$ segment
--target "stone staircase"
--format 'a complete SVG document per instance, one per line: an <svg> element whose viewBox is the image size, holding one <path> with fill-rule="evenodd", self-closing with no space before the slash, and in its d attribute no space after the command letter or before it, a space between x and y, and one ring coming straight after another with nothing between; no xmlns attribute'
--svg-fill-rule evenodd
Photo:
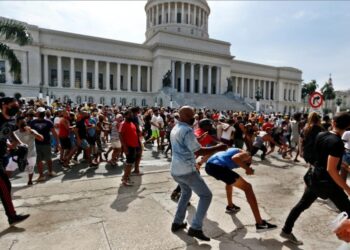
<svg viewBox="0 0 350 250"><path fill-rule="evenodd" d="M238 99L227 94L219 95L198 94L186 93L178 93L176 90L167 88L162 90L162 94L170 97L177 106L189 105L198 108L207 108L221 110L249 111L253 111L255 109L251 106L244 102L244 99Z"/></svg>

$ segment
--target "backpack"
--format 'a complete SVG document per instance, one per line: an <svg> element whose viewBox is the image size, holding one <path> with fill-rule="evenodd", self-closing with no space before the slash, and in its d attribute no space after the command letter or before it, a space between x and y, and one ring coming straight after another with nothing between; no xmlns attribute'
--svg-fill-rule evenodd
<svg viewBox="0 0 350 250"><path fill-rule="evenodd" d="M314 146L315 146L316 137L319 133L323 131L322 127L315 125L310 129L310 130L306 136L305 137L304 130L302 133L304 134L303 139L302 145L303 157L306 162L311 164L313 166L317 159L317 151L316 151Z"/></svg>

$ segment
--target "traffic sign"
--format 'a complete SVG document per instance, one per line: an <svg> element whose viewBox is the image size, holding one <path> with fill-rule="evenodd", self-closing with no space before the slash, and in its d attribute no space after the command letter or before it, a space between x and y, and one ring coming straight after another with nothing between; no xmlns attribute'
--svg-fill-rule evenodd
<svg viewBox="0 0 350 250"><path fill-rule="evenodd" d="M321 93L317 92L314 92L310 95L309 100L309 104L310 104L312 108L317 109L321 107L323 103L323 95Z"/></svg>

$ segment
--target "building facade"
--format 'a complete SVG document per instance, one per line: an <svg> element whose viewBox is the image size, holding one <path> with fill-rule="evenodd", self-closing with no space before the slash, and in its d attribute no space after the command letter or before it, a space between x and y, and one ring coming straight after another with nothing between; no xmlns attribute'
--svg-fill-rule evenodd
<svg viewBox="0 0 350 250"><path fill-rule="evenodd" d="M48 95L52 98L59 98L64 101L70 100L76 103L93 102L104 104L151 106L156 104L167 106L173 101L180 105L189 103L192 97L201 100L222 100L229 92L231 97L226 99L233 107L238 102L254 107L256 101L255 96L258 91L261 95L261 108L267 111L292 112L301 108L301 93L302 71L291 67L276 67L237 60L230 53L230 43L210 38L208 28L210 8L206 0L148 0L145 7L146 15L146 39L143 45L41 28L30 24L25 24L33 38L32 44L22 47L8 43L21 61L22 73L19 79L15 79L9 72L8 61L0 59L0 95L12 95L19 94L23 97L38 97L40 90L43 96ZM164 78L168 79L171 84L164 86ZM164 87L170 88L172 92L163 92Z"/></svg>

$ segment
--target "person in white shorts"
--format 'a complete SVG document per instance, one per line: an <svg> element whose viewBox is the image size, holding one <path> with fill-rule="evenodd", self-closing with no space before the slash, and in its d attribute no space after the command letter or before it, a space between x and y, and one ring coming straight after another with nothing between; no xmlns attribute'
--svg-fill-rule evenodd
<svg viewBox="0 0 350 250"><path fill-rule="evenodd" d="M41 141L45 140L43 139L45 138L36 131L32 129L28 126L24 117L18 117L16 121L16 125L20 128L14 132L17 137L25 144L28 146L27 163L26 170L28 173L28 185L33 185L32 181L34 170L34 169L36 162L36 154L35 139ZM10 160L6 170L12 172L16 170L18 166L16 162L11 158L10 159Z"/></svg>
<svg viewBox="0 0 350 250"><path fill-rule="evenodd" d="M112 150L113 150L112 157L111 161L108 162L113 166L116 166L117 164L119 154L120 156L121 150L121 144L119 131L122 123L123 121L123 117L121 114L117 114L115 119L112 123L111 128L111 146L110 148L106 154L107 155L106 160L108 156L108 153Z"/></svg>

